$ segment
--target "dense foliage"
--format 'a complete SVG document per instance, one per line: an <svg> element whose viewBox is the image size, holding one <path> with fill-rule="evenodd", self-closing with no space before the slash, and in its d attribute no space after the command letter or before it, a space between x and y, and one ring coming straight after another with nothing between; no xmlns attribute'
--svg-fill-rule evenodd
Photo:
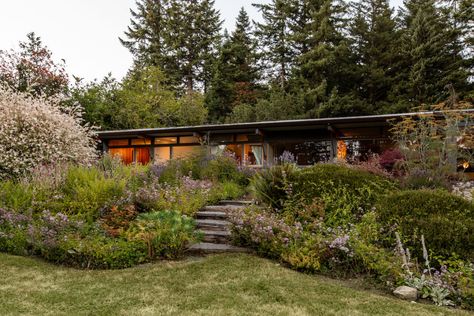
<svg viewBox="0 0 474 316"><path fill-rule="evenodd" d="M206 204L239 197L245 193L246 174L241 172L236 162L228 157L215 157L206 162L202 156L171 162L165 165L145 166L125 166L118 160L107 156L89 166L62 164L39 167L20 179L0 182L0 251L23 255L38 255L52 262L84 268L122 268L161 258L177 258L183 255L188 246L200 239L200 235L195 229L193 215ZM191 170L202 170L194 175ZM215 163L220 163L220 168L215 168Z"/></svg>
<svg viewBox="0 0 474 316"><path fill-rule="evenodd" d="M344 224L359 217L366 211L370 209L379 196L396 189L397 186L388 179L362 170L344 165L330 164L318 164L309 168L299 169L292 164L283 164L266 170L255 176L252 183L257 197L274 208L281 211L290 205L296 208L302 205L311 205L315 199L320 199L324 204L324 213L325 221L334 224Z"/></svg>
<svg viewBox="0 0 474 316"><path fill-rule="evenodd" d="M474 205L462 198L453 195L443 190L411 190L391 194L379 201L377 208L381 221L391 228L393 237L393 231L400 232L402 240L418 258L422 258L419 246L421 235L426 239L427 245L434 253L445 256L449 256L455 253L466 259L474 260Z"/></svg>
<svg viewBox="0 0 474 316"><path fill-rule="evenodd" d="M81 164L89 164L96 156L96 143L94 130L87 125L83 124L81 108L77 107L62 107L60 98L34 97L26 92L17 92L5 85L0 85L0 179L19 177L44 164L70 162Z"/></svg>
<svg viewBox="0 0 474 316"><path fill-rule="evenodd" d="M409 285L418 289L421 297L431 299L436 305L459 305L473 309L474 277L474 266L472 259L473 203L443 190L418 190L404 191L388 170L393 170L396 161L403 157L393 151L382 159L356 165L336 164L320 164L309 168L299 169L288 163L276 166L255 175L251 182L256 197L263 205L232 213L234 242L254 248L258 253L281 261L295 269L337 275L370 275L387 287L392 289L401 284ZM383 170L382 161L387 168Z"/></svg>

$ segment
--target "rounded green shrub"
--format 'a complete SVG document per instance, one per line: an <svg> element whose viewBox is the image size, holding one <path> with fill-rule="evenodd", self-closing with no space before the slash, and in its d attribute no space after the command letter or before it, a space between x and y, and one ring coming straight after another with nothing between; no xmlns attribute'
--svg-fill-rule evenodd
<svg viewBox="0 0 474 316"><path fill-rule="evenodd" d="M407 190L393 193L381 199L377 205L377 209L380 221L393 232L400 231L404 245L409 247L412 254L415 254L418 258L422 258L421 234L425 237L427 249L437 255L450 256L453 252L467 259L474 260L474 204L443 190ZM393 243L393 234L388 237Z"/></svg>

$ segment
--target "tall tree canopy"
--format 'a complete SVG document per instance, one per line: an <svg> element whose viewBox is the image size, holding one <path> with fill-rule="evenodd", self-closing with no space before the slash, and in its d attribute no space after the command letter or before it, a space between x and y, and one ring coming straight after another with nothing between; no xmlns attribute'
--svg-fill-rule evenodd
<svg viewBox="0 0 474 316"><path fill-rule="evenodd" d="M258 81L260 77L257 62L256 42L252 35L252 30L249 17L246 11L242 8L239 13L236 24L235 29L230 36L226 35L218 57L215 64L213 77L206 101L210 114L211 121L224 121L227 116L232 112L235 107L246 105L254 105L258 96Z"/></svg>
<svg viewBox="0 0 474 316"><path fill-rule="evenodd" d="M18 51L13 50L7 51L0 50L0 82L6 83L10 88L20 92L27 92L34 95L41 95L50 96L66 92L68 84L68 77L65 68L64 59L59 63L53 60L51 51L43 44L39 36L34 33L28 33L26 41L20 42Z"/></svg>
<svg viewBox="0 0 474 316"><path fill-rule="evenodd" d="M220 39L220 31L222 23L219 13L214 7L214 0L137 0L137 9L131 11L132 17L131 24L125 34L127 39L121 39L122 44L134 55L136 63L142 66L158 66L166 73L169 80L178 92L192 93L198 90L206 90L212 75L212 64L217 55L216 49Z"/></svg>

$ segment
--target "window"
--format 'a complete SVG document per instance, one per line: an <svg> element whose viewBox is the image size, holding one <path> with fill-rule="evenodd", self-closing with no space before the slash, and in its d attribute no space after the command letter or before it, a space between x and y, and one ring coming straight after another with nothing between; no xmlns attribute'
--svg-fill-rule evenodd
<svg viewBox="0 0 474 316"><path fill-rule="evenodd" d="M177 146L173 147L173 153L172 158L175 159L185 158L193 155L198 154L201 147L199 146Z"/></svg>
<svg viewBox="0 0 474 316"><path fill-rule="evenodd" d="M132 139L131 144L134 145L150 145L151 143L151 139L147 138L140 138L136 139Z"/></svg>
<svg viewBox="0 0 474 316"><path fill-rule="evenodd" d="M144 165L149 163L150 161L150 149L147 147L142 147L140 148L135 148L134 151L134 162L139 164L143 164Z"/></svg>
<svg viewBox="0 0 474 316"><path fill-rule="evenodd" d="M183 136L179 137L179 143L182 144L199 144L200 142L198 137L192 136Z"/></svg>
<svg viewBox="0 0 474 316"><path fill-rule="evenodd" d="M245 160L246 164L249 165L253 165L258 166L263 165L264 157L264 155L263 146L258 144L248 144L250 145L245 144L244 148Z"/></svg>
<svg viewBox="0 0 474 316"><path fill-rule="evenodd" d="M319 141L309 141L285 143L275 145L275 162L278 163L283 159L287 159L290 157L294 158L295 162L299 165L312 165L319 162L328 162L331 158L332 142L328 140L323 140ZM289 152L291 155L287 156Z"/></svg>
<svg viewBox="0 0 474 316"><path fill-rule="evenodd" d="M111 156L118 157L121 159L124 164L131 164L133 161L133 156L134 156L133 152L133 148L110 148L109 151L108 151Z"/></svg>
<svg viewBox="0 0 474 316"><path fill-rule="evenodd" d="M243 145L241 144L231 144L227 145L222 145L212 146L210 147L210 151L211 155L219 155L228 154L232 156L240 163L242 162L242 157Z"/></svg>
<svg viewBox="0 0 474 316"><path fill-rule="evenodd" d="M167 161L171 158L170 151L170 147L168 146L164 146L162 147L155 147L154 150L154 162L157 163L163 163Z"/></svg>
<svg viewBox="0 0 474 316"><path fill-rule="evenodd" d="M155 144L160 145L173 144L177 144L177 137L158 137L156 138L155 139Z"/></svg>
<svg viewBox="0 0 474 316"><path fill-rule="evenodd" d="M224 143L228 143L233 142L233 134L216 134L210 136L210 140L212 144Z"/></svg>
<svg viewBox="0 0 474 316"><path fill-rule="evenodd" d="M128 146L129 144L129 140L127 139L111 139L113 140L109 140L107 144L108 144L109 147L124 146Z"/></svg>

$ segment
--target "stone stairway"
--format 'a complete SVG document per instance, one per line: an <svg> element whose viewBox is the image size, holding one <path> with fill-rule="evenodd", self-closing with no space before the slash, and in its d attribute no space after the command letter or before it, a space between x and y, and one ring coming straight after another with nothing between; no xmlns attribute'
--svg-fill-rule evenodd
<svg viewBox="0 0 474 316"><path fill-rule="evenodd" d="M190 253L200 254L204 254L230 252L248 252L248 249L234 246L230 244L231 239L230 224L228 220L228 213L234 209L242 208L251 204L251 201L221 201L219 205L207 206L201 209L196 215L197 228L204 234L203 242L192 245L189 249Z"/></svg>

